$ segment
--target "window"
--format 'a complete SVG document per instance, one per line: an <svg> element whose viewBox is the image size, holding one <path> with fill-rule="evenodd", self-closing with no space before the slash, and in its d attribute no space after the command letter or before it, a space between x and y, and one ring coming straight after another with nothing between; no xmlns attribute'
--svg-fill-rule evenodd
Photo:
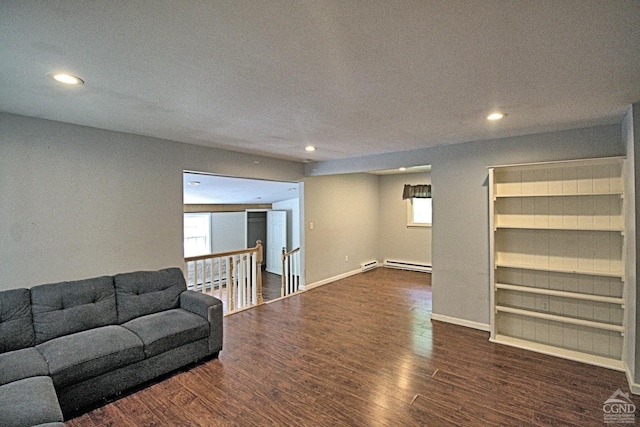
<svg viewBox="0 0 640 427"><path fill-rule="evenodd" d="M211 251L211 238L210 217L210 213L189 213L184 215L184 257L190 257L209 254Z"/></svg>
<svg viewBox="0 0 640 427"><path fill-rule="evenodd" d="M411 198L407 200L407 207L408 215L407 226L412 227L430 227L432 224L432 198Z"/></svg>

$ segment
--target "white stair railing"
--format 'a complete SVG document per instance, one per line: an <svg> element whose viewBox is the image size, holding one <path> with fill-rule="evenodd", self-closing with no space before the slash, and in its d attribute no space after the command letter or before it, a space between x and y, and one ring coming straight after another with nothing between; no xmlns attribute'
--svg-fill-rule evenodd
<svg viewBox="0 0 640 427"><path fill-rule="evenodd" d="M262 292L262 285L261 266L263 254L262 242L258 240L254 248L212 254L194 257L184 258L185 266L184 271L188 289L203 292L214 296L223 301L223 313L230 314L263 303Z"/></svg>
<svg viewBox="0 0 640 427"><path fill-rule="evenodd" d="M287 252L285 248L282 249L282 274L281 297L287 296L299 291L300 283L300 249L299 247L291 251Z"/></svg>

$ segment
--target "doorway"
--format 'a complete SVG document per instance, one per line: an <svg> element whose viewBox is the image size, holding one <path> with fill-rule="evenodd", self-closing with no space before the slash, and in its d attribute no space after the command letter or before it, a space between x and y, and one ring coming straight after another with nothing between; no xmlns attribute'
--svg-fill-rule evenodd
<svg viewBox="0 0 640 427"><path fill-rule="evenodd" d="M300 247L301 237L303 232L302 219L302 183L261 180L223 176L197 172L185 171L183 175L183 200L185 213L209 213L211 229L216 230L216 218L224 211L234 218L238 214L242 219L237 225L235 221L232 230L229 225L224 225L225 239L236 242L240 239L240 243L234 243L235 247L225 247L225 251L229 251L255 247L257 239L261 241L263 246L263 255L262 268L264 272L263 277L269 275L268 281L263 279L263 283L272 283L279 297L282 268L282 249L290 250ZM267 290L263 287L263 296L267 297ZM212 235L211 240L221 241ZM212 251L217 245L211 244Z"/></svg>

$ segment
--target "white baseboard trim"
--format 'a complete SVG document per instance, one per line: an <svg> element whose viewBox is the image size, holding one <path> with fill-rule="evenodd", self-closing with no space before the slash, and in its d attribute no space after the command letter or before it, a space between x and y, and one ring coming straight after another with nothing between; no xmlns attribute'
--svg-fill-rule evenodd
<svg viewBox="0 0 640 427"><path fill-rule="evenodd" d="M629 370L629 366L625 363L625 372L627 380L631 393L638 395L640 395L640 384L636 383L633 382L633 376Z"/></svg>
<svg viewBox="0 0 640 427"><path fill-rule="evenodd" d="M316 282L302 286L301 285L301 290L307 291L320 286L351 276L361 273L361 269L357 269L332 277Z"/></svg>
<svg viewBox="0 0 640 427"><path fill-rule="evenodd" d="M491 330L490 325L458 318L432 313L431 315L431 319L434 320L453 324L480 330L490 332Z"/></svg>

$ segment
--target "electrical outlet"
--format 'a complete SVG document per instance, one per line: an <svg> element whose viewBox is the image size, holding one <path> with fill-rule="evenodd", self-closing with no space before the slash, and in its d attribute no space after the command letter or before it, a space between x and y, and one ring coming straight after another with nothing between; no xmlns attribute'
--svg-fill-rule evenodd
<svg viewBox="0 0 640 427"><path fill-rule="evenodd" d="M345 256L345 262L348 262L349 261L349 257L347 256Z"/></svg>
<svg viewBox="0 0 640 427"><path fill-rule="evenodd" d="M549 311L549 301L547 300L543 300L542 303L542 310L545 311Z"/></svg>

